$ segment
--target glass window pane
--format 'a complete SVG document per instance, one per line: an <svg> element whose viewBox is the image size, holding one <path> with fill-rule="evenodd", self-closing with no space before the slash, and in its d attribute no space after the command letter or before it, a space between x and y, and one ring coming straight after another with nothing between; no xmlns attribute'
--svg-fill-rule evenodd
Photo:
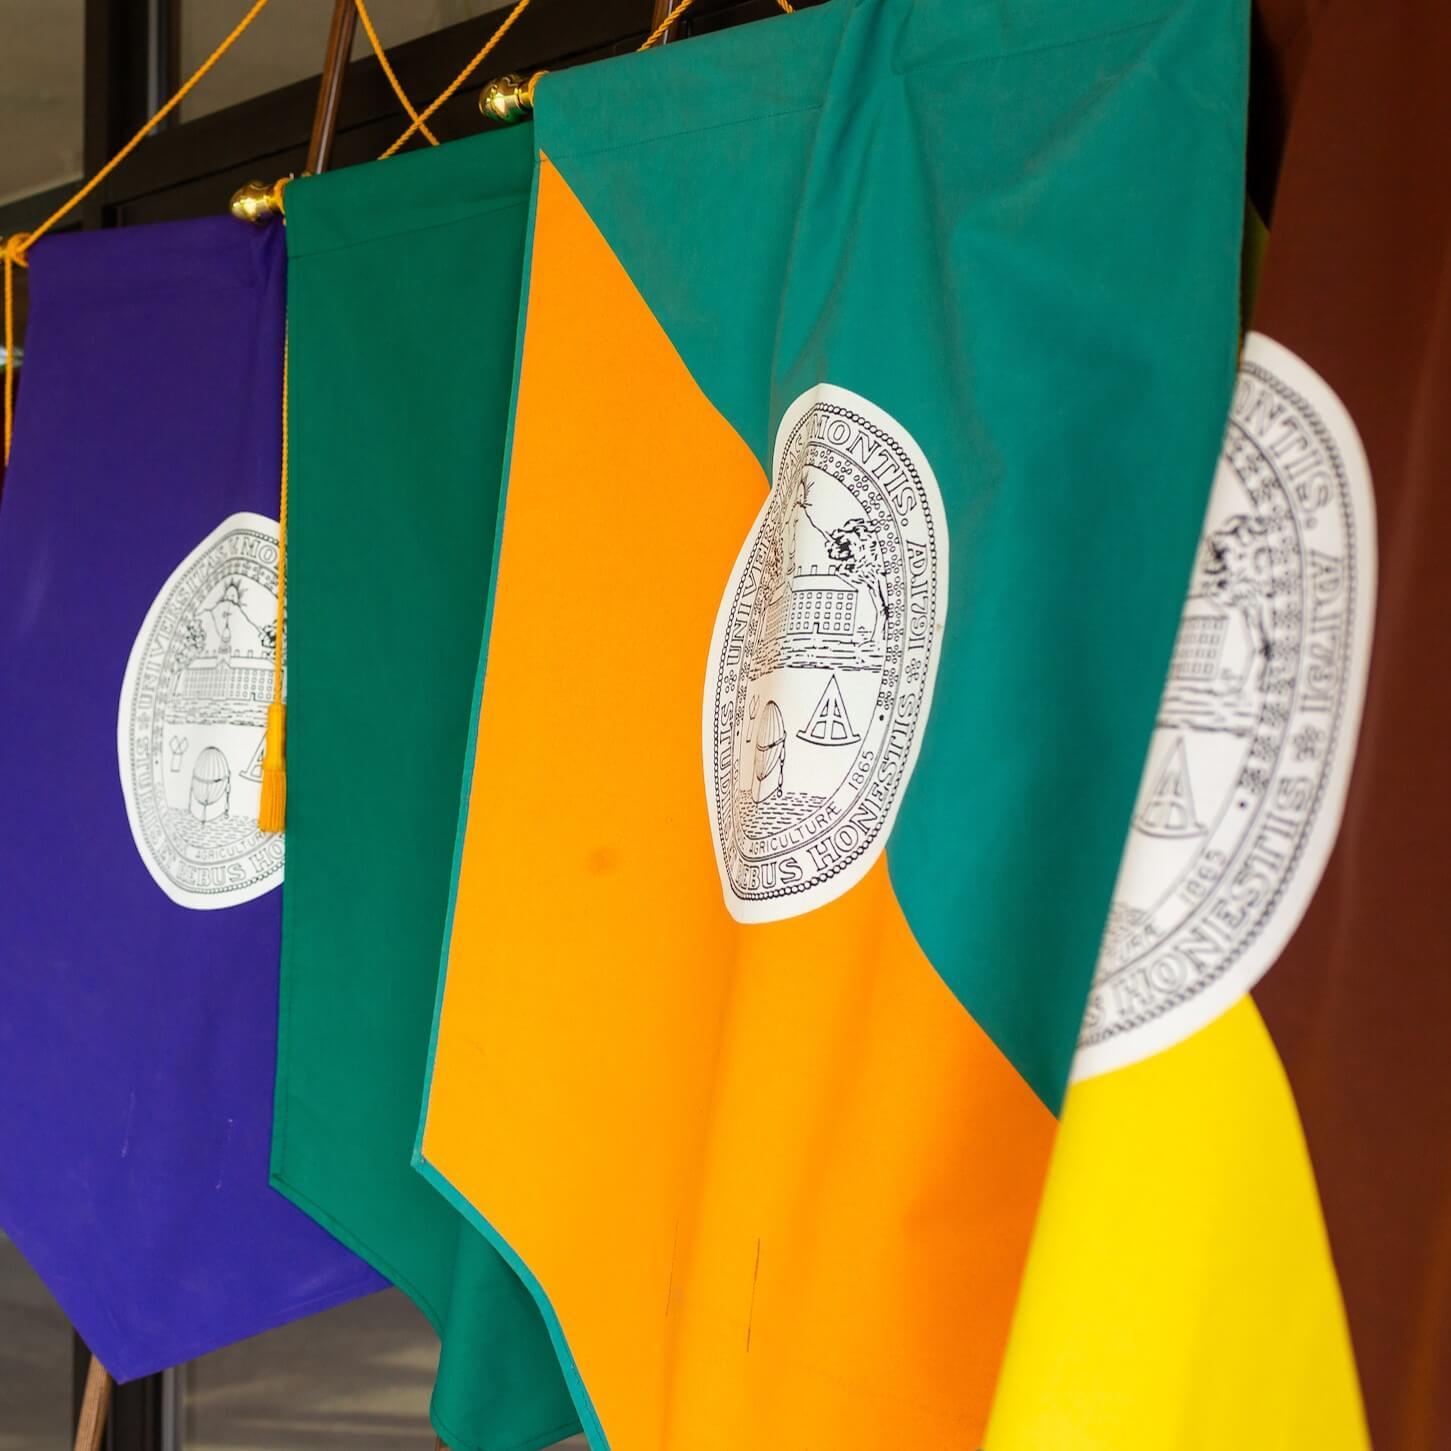
<svg viewBox="0 0 1451 1451"><path fill-rule="evenodd" d="M512 5L513 0L367 0L367 8L384 46L390 49L400 43L474 17ZM478 45L482 44L488 33L486 28L480 31ZM459 61L460 69L470 57L464 54ZM361 47L367 48L366 37L360 37ZM355 53L363 52L355 46Z"/></svg>
<svg viewBox="0 0 1451 1451"><path fill-rule="evenodd" d="M424 1318L400 1291L389 1290L316 1315L208 1355L186 1366L182 1441L185 1451L329 1451L433 1451L434 1439L426 1414L438 1355L437 1341Z"/></svg>
<svg viewBox="0 0 1451 1451"><path fill-rule="evenodd" d="M184 1371L182 1451L433 1451L435 1440L427 1415L438 1355L438 1343L423 1316L399 1290L388 1290L281 1328L191 1362ZM587 1451L584 1440L563 1442L560 1451ZM0 1440L0 1451L12 1450Z"/></svg>
<svg viewBox="0 0 1451 1451"><path fill-rule="evenodd" d="M72 1333L66 1318L14 1245L0 1233L0 1451L34 1451L40 1447L59 1447L70 1443Z"/></svg>
<svg viewBox="0 0 1451 1451"><path fill-rule="evenodd" d="M183 119L193 118L321 72L333 7L320 0L311 0L305 5L274 4L265 9L219 65L182 107ZM368 10L386 49L463 20L501 9L505 0L368 0ZM180 63L182 77L192 74L237 22L245 8L242 0L181 0ZM354 58L371 53L361 26L357 28L353 50ZM470 57L461 54L460 68Z"/></svg>
<svg viewBox="0 0 1451 1451"><path fill-rule="evenodd" d="M78 178L82 166L83 0L7 0L0 8L0 137L0 202Z"/></svg>

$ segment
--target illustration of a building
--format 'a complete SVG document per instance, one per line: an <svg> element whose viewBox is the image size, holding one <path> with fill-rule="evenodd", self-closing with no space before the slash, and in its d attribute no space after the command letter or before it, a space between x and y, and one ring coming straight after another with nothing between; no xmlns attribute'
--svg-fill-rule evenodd
<svg viewBox="0 0 1451 1451"><path fill-rule="evenodd" d="M1185 611L1174 647L1170 668L1170 680L1177 682L1212 684L1219 678L1229 622L1228 613L1221 609L1206 609L1193 612Z"/></svg>
<svg viewBox="0 0 1451 1451"><path fill-rule="evenodd" d="M767 637L779 640L793 636L814 636L851 641L855 632L858 592L857 587L836 575L819 573L814 566L810 572L795 574L779 588L771 602L766 629Z"/></svg>
<svg viewBox="0 0 1451 1451"><path fill-rule="evenodd" d="M1194 693L1207 691L1226 699L1242 695L1251 684L1255 665L1259 657L1251 619L1243 609L1227 607L1202 596L1191 598L1184 613L1171 658L1168 685L1171 692L1178 688Z"/></svg>
<svg viewBox="0 0 1451 1451"><path fill-rule="evenodd" d="M182 673L175 693L176 699L188 701L217 701L270 703L272 699L272 662L265 656L234 656L224 648L217 656L197 657Z"/></svg>

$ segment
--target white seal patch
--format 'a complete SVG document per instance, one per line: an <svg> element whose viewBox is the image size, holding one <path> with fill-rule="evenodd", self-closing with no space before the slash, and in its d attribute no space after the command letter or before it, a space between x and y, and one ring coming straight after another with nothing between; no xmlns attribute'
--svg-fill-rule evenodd
<svg viewBox="0 0 1451 1451"><path fill-rule="evenodd" d="M1368 465L1353 422L1328 385L1292 352L1260 334L1248 335L1203 535L1124 855L1073 1072L1079 1079L1136 1061L1181 1040L1229 1008L1273 965L1304 915L1337 837L1354 753L1370 657L1376 573L1375 519Z"/></svg>
<svg viewBox="0 0 1451 1451"><path fill-rule="evenodd" d="M118 747L122 787L130 827L143 862L161 889L178 905L200 909L226 908L256 898L281 884L283 865L283 837L261 833L257 824L266 715L271 700L277 599L278 523L250 512L231 515L196 546L166 581L143 620L125 668L118 719Z"/></svg>
<svg viewBox="0 0 1451 1451"><path fill-rule="evenodd" d="M821 383L797 399L785 413L775 441L772 488L737 559L717 617L707 673L704 709L704 753L710 823L728 911L740 922L762 922L797 915L830 902L863 878L883 849L916 759L930 704L947 607L947 533L941 498L932 469L907 430L871 402L844 389Z"/></svg>

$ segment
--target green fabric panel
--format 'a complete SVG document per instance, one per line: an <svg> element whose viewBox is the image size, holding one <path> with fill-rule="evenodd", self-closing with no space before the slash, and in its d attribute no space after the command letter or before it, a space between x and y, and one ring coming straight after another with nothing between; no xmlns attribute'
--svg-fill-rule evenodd
<svg viewBox="0 0 1451 1451"><path fill-rule="evenodd" d="M571 1435L578 1425L548 1334L529 1293L494 1248L410 1169L435 994L473 679L486 600L513 365L534 148L528 127L297 182L288 191L291 465L288 587L289 795L273 1183L411 1295L444 1339L432 1419L454 1451L526 1451Z"/></svg>
<svg viewBox="0 0 1451 1451"><path fill-rule="evenodd" d="M1080 0L837 0L829 6L545 80L538 93L538 141L588 209L705 391L766 465L777 421L791 401L819 380L856 390L897 418L921 444L942 488L951 542L950 610L928 731L887 852L894 886L920 943L952 989L1051 1109L1060 1104L1215 462L1233 376L1245 129L1248 19L1246 1Z"/></svg>

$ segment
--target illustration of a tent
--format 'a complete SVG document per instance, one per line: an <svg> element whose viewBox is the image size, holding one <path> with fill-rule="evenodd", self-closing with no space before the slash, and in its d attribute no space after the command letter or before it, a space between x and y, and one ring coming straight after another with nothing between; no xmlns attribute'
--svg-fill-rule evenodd
<svg viewBox="0 0 1451 1451"><path fill-rule="evenodd" d="M262 779L262 765L265 752L265 731L259 737L257 747L248 763L239 774L242 778L258 784Z"/></svg>
<svg viewBox="0 0 1451 1451"><path fill-rule="evenodd" d="M858 743L862 737L853 730L835 673L833 672L805 727L796 733L799 738L818 745L838 746Z"/></svg>
<svg viewBox="0 0 1451 1451"><path fill-rule="evenodd" d="M1177 839L1200 835L1206 828L1197 820L1190 779L1187 754L1183 737L1177 736L1147 798L1134 820L1135 826L1144 833L1155 837Z"/></svg>

